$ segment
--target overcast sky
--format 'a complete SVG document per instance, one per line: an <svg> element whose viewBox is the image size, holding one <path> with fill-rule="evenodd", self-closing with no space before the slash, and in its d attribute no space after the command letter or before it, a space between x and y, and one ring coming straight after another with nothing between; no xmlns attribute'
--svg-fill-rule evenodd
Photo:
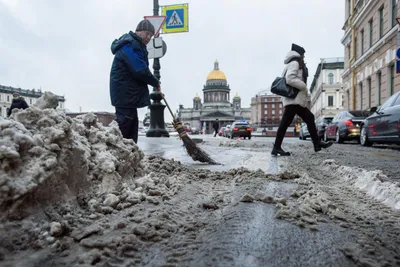
<svg viewBox="0 0 400 267"><path fill-rule="evenodd" d="M284 66L283 61L293 42L305 47L310 76L308 84L309 86L321 57L343 57L344 50L340 40L343 35L342 27L344 22L344 0L191 0L159 0L160 5L189 3L189 32L162 35L168 47L167 53L161 60L161 76L162 88L170 105L175 111L180 103L187 107L191 107L193 97L198 93L203 99L202 90L208 74L213 68L214 60L218 59L221 70L225 72L231 88L231 98L237 93L242 97L242 106L249 107L251 98L260 91L269 87L275 77L280 75ZM110 103L109 90L109 78L110 68L113 58L110 49L111 42L125 33L136 28L138 22L146 15L153 15L153 0L0 0L0 84L27 89L41 88L66 97L66 108L72 111L99 111L115 112ZM147 108L139 109L140 120L144 115ZM171 116L166 116L166 121L170 120Z"/></svg>

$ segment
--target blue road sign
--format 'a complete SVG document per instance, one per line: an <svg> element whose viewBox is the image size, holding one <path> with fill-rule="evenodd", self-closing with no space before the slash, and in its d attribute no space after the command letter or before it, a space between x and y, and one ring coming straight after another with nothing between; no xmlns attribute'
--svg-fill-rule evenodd
<svg viewBox="0 0 400 267"><path fill-rule="evenodd" d="M182 8L180 9L178 9L166 10L166 29L173 29L184 28L184 9Z"/></svg>
<svg viewBox="0 0 400 267"><path fill-rule="evenodd" d="M177 4L179 5L162 6L162 14L167 17L166 18L165 24L163 26L163 33L171 33L188 32L188 4Z"/></svg>

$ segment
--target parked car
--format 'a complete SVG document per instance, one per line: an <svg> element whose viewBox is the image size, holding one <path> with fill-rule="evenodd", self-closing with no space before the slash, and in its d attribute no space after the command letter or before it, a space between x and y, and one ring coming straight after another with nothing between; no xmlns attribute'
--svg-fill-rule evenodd
<svg viewBox="0 0 400 267"><path fill-rule="evenodd" d="M317 133L319 138L322 139L324 138L325 131L327 126L332 122L333 118L334 117L323 117L319 118L315 121Z"/></svg>
<svg viewBox="0 0 400 267"><path fill-rule="evenodd" d="M299 139L304 140L306 140L307 137L311 137L310 136L307 125L304 123L302 123L300 127Z"/></svg>
<svg viewBox="0 0 400 267"><path fill-rule="evenodd" d="M356 110L354 111L342 111L337 114L333 119L331 123L327 126L324 135L324 140L326 141L330 139L334 139L337 143L341 143L344 141L355 140L360 141L360 126L363 121L370 115L370 111L364 111Z"/></svg>
<svg viewBox="0 0 400 267"><path fill-rule="evenodd" d="M252 130L248 123L244 122L234 122L231 127L229 135L229 136L232 140L235 137L241 137L251 139L251 134Z"/></svg>
<svg viewBox="0 0 400 267"><path fill-rule="evenodd" d="M224 132L225 128L226 127L221 127L218 133L219 136L222 136Z"/></svg>
<svg viewBox="0 0 400 267"><path fill-rule="evenodd" d="M370 110L373 114L364 120L361 125L360 143L364 146L370 146L374 143L393 143L400 144L400 92L397 92L390 97L385 101L381 107L377 108L375 107Z"/></svg>

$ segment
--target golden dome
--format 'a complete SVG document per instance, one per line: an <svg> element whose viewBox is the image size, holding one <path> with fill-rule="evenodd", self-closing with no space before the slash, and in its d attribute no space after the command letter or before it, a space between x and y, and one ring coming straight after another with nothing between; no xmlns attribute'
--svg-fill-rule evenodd
<svg viewBox="0 0 400 267"><path fill-rule="evenodd" d="M199 97L198 93L195 94L197 95L193 98L198 99L200 99L200 95Z"/></svg>
<svg viewBox="0 0 400 267"><path fill-rule="evenodd" d="M207 77L207 81L210 80L227 80L225 74L220 70L219 69L219 64L217 60L216 60L214 64L214 70L213 70L209 73Z"/></svg>

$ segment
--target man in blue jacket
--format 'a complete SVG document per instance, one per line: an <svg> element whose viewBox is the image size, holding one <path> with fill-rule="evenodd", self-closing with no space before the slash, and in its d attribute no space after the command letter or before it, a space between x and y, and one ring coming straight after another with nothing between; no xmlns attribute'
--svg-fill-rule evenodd
<svg viewBox="0 0 400 267"><path fill-rule="evenodd" d="M137 108L145 107L150 105L150 101L148 84L160 90L160 85L159 81L151 72L149 68L148 53L146 46L150 41L155 32L154 27L149 20L142 20L137 27L135 33L131 31L123 35L118 39L114 40L111 46L111 51L115 56L112 65L110 76L110 92L111 102L116 110L116 120L124 138L133 139L137 144L138 136L138 128L139 124Z"/></svg>

